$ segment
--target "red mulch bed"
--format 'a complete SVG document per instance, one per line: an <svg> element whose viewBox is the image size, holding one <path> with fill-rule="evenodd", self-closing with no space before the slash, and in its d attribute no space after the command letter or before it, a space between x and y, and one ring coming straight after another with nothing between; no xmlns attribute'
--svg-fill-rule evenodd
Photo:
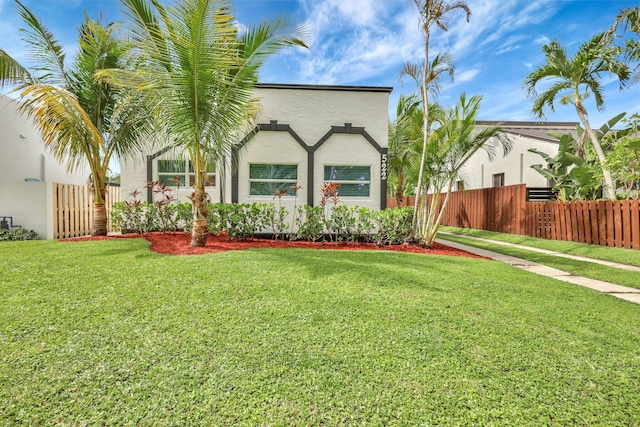
<svg viewBox="0 0 640 427"><path fill-rule="evenodd" d="M183 233L158 233L154 232L143 235L131 234L116 236L83 237L63 240L71 241L104 240L122 238L136 238L143 237L151 243L150 250L158 253L175 255L184 254L193 255L234 250L243 250L255 248L300 248L346 250L380 250L438 255L458 256L474 258L484 258L473 254L436 243L429 249L409 244L381 246L371 243L345 243L327 242L287 241L255 238L243 240L231 240L224 232L217 236L213 235L209 236L205 247L190 247L191 236Z"/></svg>

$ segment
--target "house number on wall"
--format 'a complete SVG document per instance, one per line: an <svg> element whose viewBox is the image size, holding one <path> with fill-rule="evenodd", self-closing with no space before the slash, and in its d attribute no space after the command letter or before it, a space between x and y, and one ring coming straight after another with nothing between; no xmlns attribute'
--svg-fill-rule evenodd
<svg viewBox="0 0 640 427"><path fill-rule="evenodd" d="M387 180L387 166L388 156L386 153L381 155L381 179L383 180Z"/></svg>

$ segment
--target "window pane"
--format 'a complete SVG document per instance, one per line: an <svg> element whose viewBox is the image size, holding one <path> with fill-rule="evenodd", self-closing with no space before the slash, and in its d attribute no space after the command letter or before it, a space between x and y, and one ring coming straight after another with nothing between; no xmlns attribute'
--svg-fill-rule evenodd
<svg viewBox="0 0 640 427"><path fill-rule="evenodd" d="M297 183L294 180L289 182L250 182L250 195L255 196L260 195L264 195L273 196L277 192L281 190L285 190L287 196L294 196L295 194L294 190L291 187Z"/></svg>
<svg viewBox="0 0 640 427"><path fill-rule="evenodd" d="M368 166L324 166L324 181L371 181L371 168Z"/></svg>
<svg viewBox="0 0 640 427"><path fill-rule="evenodd" d="M214 174L207 174L205 178L205 186L215 186L216 180L216 175ZM190 181L191 183L195 183L195 175L191 173L190 177Z"/></svg>
<svg viewBox="0 0 640 427"><path fill-rule="evenodd" d="M177 180L179 177L180 181L180 185L181 187L185 187L185 176L183 175L174 175L166 174L160 175L159 173L158 178L158 179L160 183L171 187L177 187Z"/></svg>
<svg viewBox="0 0 640 427"><path fill-rule="evenodd" d="M208 164L207 167L206 171L209 173L216 173L215 162L212 162ZM188 162L189 169L189 173L193 174L194 173L194 169L193 165L191 161Z"/></svg>
<svg viewBox="0 0 640 427"><path fill-rule="evenodd" d="M369 197L370 193L370 184L341 184L338 188L338 197Z"/></svg>
<svg viewBox="0 0 640 427"><path fill-rule="evenodd" d="M266 164L250 164L250 179L280 179L297 180L297 165L288 165Z"/></svg>
<svg viewBox="0 0 640 427"><path fill-rule="evenodd" d="M185 170L186 162L182 160L158 160L158 173L167 173L184 174Z"/></svg>

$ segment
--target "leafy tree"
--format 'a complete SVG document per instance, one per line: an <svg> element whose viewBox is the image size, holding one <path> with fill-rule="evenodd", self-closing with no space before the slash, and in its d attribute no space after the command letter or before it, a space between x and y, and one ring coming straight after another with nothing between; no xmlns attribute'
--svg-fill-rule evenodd
<svg viewBox="0 0 640 427"><path fill-rule="evenodd" d="M422 120L423 113L420 107L420 103L415 94L407 97L401 95L398 101L396 112L396 118L389 126L389 160L388 164L389 172L389 181L395 184L395 194L397 205L401 207L408 184L408 178L411 172L417 165L417 161L419 158L419 146L416 144L421 142L422 138L421 134Z"/></svg>
<svg viewBox="0 0 640 427"><path fill-rule="evenodd" d="M554 189L557 193L558 200L575 200L596 199L601 196L602 184L602 175L597 156L592 148L588 148L580 155L574 154L580 152L580 145L586 134L584 129L578 125L577 129L578 141L573 135L550 132L549 135L559 139L558 153L553 157L536 149L529 149L528 151L535 153L544 158L549 167L545 168L541 164L531 166L545 178L554 180L555 184ZM593 130L597 139L606 150L611 141L626 135L630 130L616 131L612 130L626 114L622 113L609 120L598 129Z"/></svg>
<svg viewBox="0 0 640 427"><path fill-rule="evenodd" d="M102 74L103 78L116 84L139 89L153 95L162 113L164 129L176 150L186 153L194 168L195 181L192 185L193 224L191 246L205 246L208 235L208 198L204 189L207 166L212 163L219 165L230 156L231 149L240 131L246 128L258 111L258 104L253 95L253 88L257 82L259 69L267 57L287 46L305 46L303 28L284 18L263 22L240 33L229 2L225 0L182 0L167 8L158 0L121 0L125 8L133 38L144 65L135 73L119 70L111 70Z"/></svg>
<svg viewBox="0 0 640 427"><path fill-rule="evenodd" d="M593 162L589 162L582 157L574 154L577 150L578 143L571 134L552 134L559 139L558 153L553 157L536 149L529 149L530 152L540 155L545 161L548 166L546 168L541 164L532 165L531 167L547 179L553 180L555 184L553 188L557 195L556 198L561 201L589 198L589 194L594 195L599 194L601 187L601 181L597 176L593 166Z"/></svg>
<svg viewBox="0 0 640 427"><path fill-rule="evenodd" d="M495 148L493 144L486 144L490 139L497 139L501 144L505 155L509 153L513 144L503 131L500 126L486 126L481 128L475 127L482 100L482 96L473 96L469 99L463 92L456 106L447 111L438 128L431 134L427 152L426 169L427 185L433 192L429 201L425 200L420 207L420 217L419 223L421 227L418 231L420 238L419 243L424 246L431 247L434 241L453 188L454 183L466 163L478 150L483 149L492 161L495 156Z"/></svg>
<svg viewBox="0 0 640 427"><path fill-rule="evenodd" d="M62 162L66 162L70 171L81 170L87 163L91 173L90 181L93 197L93 221L91 235L107 235L107 220L105 202L108 169L111 158L126 155L139 150L146 131L151 126L147 115L141 113L141 97L131 91L114 88L104 83L97 82L94 78L99 69L115 67L126 67L131 58L127 54L130 47L118 34L115 25L103 26L86 16L78 32L79 51L68 66L62 45L32 12L20 2L16 0L18 12L25 26L22 30L30 55L40 63L31 70L22 65L0 48L0 87L10 87L13 93L17 94L21 112L32 118L47 148Z"/></svg>
<svg viewBox="0 0 640 427"><path fill-rule="evenodd" d="M436 0L413 0L418 9L420 16L420 26L422 31L424 44L424 65L415 69L421 72L421 79L419 85L424 114L423 121L423 138L422 149L416 193L416 199L414 207L414 215L412 226L413 239L421 240L425 237L417 233L425 227L417 222L421 216L418 210L422 199L426 198L427 188L424 184L424 175L429 139L429 82L433 75L429 72L434 70L434 67L429 67L429 48L431 32L434 25L446 32L448 28L448 17L452 11L459 10L465 12L467 23L470 19L471 11L465 2L458 1ZM414 76L417 77L417 71Z"/></svg>
<svg viewBox="0 0 640 427"><path fill-rule="evenodd" d="M640 114L636 113L626 119L627 127L620 138L612 138L611 151L607 158L607 164L618 184L622 189L624 197L628 199L640 199Z"/></svg>
<svg viewBox="0 0 640 427"><path fill-rule="evenodd" d="M559 102L564 105L569 104L573 105L597 156L602 171L606 196L610 199L616 199L615 188L611 174L605 163L606 157L601 145L589 123L585 102L592 94L598 111L604 110L604 91L600 79L602 73L608 73L616 76L619 80L621 89L627 85L630 74L629 66L619 59L620 48L611 44L612 40L611 33L595 34L591 40L581 45L574 57L568 57L566 50L555 40L542 47L546 58L546 63L535 70L527 76L524 84L528 91L528 95L534 99L533 112L538 117L544 117L544 110L549 108L553 113L555 100L559 97ZM539 83L547 80L555 81L550 87L539 94L535 88Z"/></svg>

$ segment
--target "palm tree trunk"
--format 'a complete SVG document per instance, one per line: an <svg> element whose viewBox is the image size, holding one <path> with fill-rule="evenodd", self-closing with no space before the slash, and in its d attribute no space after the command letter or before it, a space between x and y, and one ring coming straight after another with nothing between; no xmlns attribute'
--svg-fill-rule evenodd
<svg viewBox="0 0 640 427"><path fill-rule="evenodd" d="M207 196L203 188L195 187L195 191L189 197L192 202L193 225L192 228L192 237L190 245L192 247L200 247L205 246L208 236L208 223L207 219L208 211L208 203Z"/></svg>
<svg viewBox="0 0 640 427"><path fill-rule="evenodd" d="M425 242L425 244L428 248L432 247L436 237L441 222L449 201L452 190L453 184L453 180L450 180L448 186L446 195L439 212L437 218L432 224Z"/></svg>
<svg viewBox="0 0 640 427"><path fill-rule="evenodd" d="M412 223L412 240L420 240L423 234L419 232L421 225L419 219L418 210L420 206L420 199L425 198L427 191L423 192L424 182L424 175L428 138L428 124L429 120L428 101L427 78L429 59L428 53L429 37L428 29L425 29L425 61L423 67L422 83L421 92L424 112L423 121L423 142L421 158L417 185L416 190L416 197L414 203L414 211Z"/></svg>
<svg viewBox="0 0 640 427"><path fill-rule="evenodd" d="M91 233L92 236L107 236L107 217L106 206L103 200L102 202L95 202L93 205L93 219Z"/></svg>
<svg viewBox="0 0 640 427"><path fill-rule="evenodd" d="M404 178L402 174L398 174L398 184L396 192L396 205L399 209L402 205L404 200L404 188L405 184L404 182Z"/></svg>
<svg viewBox="0 0 640 427"><path fill-rule="evenodd" d="M578 115L585 128L588 135L592 142L592 144L597 156L603 173L604 183L604 191L608 199L612 200L616 200L616 196L615 187L611 173L605 165L606 157L598 139L594 132L590 126L588 121L585 116L584 109L581 104L576 104L575 107Z"/></svg>

